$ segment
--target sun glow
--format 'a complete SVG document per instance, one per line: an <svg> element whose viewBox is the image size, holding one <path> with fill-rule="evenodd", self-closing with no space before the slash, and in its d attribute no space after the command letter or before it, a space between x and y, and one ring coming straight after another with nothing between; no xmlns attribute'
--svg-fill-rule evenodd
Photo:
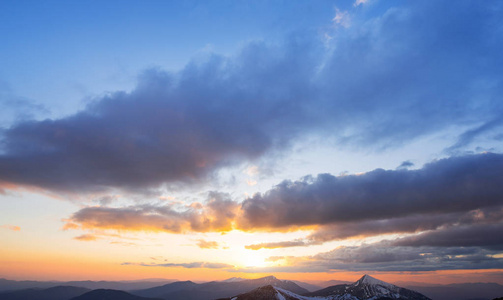
<svg viewBox="0 0 503 300"><path fill-rule="evenodd" d="M254 253L246 255L242 258L242 265L245 267L252 267L256 268L265 267L269 265L269 264L265 259L265 257L263 257Z"/></svg>

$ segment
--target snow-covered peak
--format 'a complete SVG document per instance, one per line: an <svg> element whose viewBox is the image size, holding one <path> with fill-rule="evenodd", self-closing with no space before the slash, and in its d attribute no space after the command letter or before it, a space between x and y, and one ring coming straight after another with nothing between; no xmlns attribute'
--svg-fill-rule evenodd
<svg viewBox="0 0 503 300"><path fill-rule="evenodd" d="M263 277L262 280L264 280L266 282L271 282L279 280L274 276L270 275L272 276Z"/></svg>

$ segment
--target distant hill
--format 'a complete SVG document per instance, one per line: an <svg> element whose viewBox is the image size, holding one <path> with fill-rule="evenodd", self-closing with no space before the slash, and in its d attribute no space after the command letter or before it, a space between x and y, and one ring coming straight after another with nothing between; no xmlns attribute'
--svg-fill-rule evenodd
<svg viewBox="0 0 503 300"><path fill-rule="evenodd" d="M309 292L308 290L301 287L292 281L280 280L273 276L263 277L264 278L228 282L216 281L206 283L198 284L191 282L183 282L168 284L160 287L143 290L134 291L130 292L138 296L151 297L173 300L211 300L219 298L223 298L247 292L259 287L270 285L301 294Z"/></svg>
<svg viewBox="0 0 503 300"><path fill-rule="evenodd" d="M351 281L335 280L321 281L317 281L307 280L306 282L313 285L318 286L321 288L325 288L331 286L343 284L349 284L353 283Z"/></svg>
<svg viewBox="0 0 503 300"><path fill-rule="evenodd" d="M149 279L125 281L70 281L66 282L50 281L19 281L3 279L0 279L0 291L11 291L32 288L41 288L41 289L59 286L70 286L87 288L91 290L96 289L111 289L128 291L129 290L134 290L145 289L176 281L177 280L163 279Z"/></svg>
<svg viewBox="0 0 503 300"><path fill-rule="evenodd" d="M3 300L68 300L75 297L79 296L90 291L90 290L86 288L67 286L58 286L45 289L40 289L36 288L20 290L8 292L4 292L0 293L0 299Z"/></svg>
<svg viewBox="0 0 503 300"><path fill-rule="evenodd" d="M132 294L145 297L162 297L169 294L180 291L187 290L191 290L197 287L199 285L191 281L179 281L177 282L171 283L156 287L141 290L131 291Z"/></svg>
<svg viewBox="0 0 503 300"><path fill-rule="evenodd" d="M310 283L294 280L290 280L295 283L301 287L311 292L322 289L322 288L326 286L322 286L316 285Z"/></svg>
<svg viewBox="0 0 503 300"><path fill-rule="evenodd" d="M129 293L123 291L107 289L98 289L86 293L81 295L77 297L71 298L71 300L158 300L160 299L148 298L133 295Z"/></svg>
<svg viewBox="0 0 503 300"><path fill-rule="evenodd" d="M409 288L420 292L435 300L489 300L503 296L503 285L492 283L463 283L461 284L456 284L429 286L407 286Z"/></svg>

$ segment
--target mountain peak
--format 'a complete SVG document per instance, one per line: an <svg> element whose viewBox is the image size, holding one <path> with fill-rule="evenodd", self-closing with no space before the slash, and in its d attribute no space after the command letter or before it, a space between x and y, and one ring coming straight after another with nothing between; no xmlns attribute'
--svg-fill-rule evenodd
<svg viewBox="0 0 503 300"><path fill-rule="evenodd" d="M231 277L233 278L229 278L225 280L220 281L222 282L240 282L244 280L245 280L245 279L238 277Z"/></svg>
<svg viewBox="0 0 503 300"><path fill-rule="evenodd" d="M371 276L367 274L365 274L357 281L353 284L353 286L364 285L378 285L391 289L396 288L396 286L392 284L382 281Z"/></svg>
<svg viewBox="0 0 503 300"><path fill-rule="evenodd" d="M317 299L391 299L424 300L429 300L429 298L414 291L399 287L372 277L366 274L357 281L352 284L348 285L345 284L332 286L306 295L310 296L327 297Z"/></svg>
<svg viewBox="0 0 503 300"><path fill-rule="evenodd" d="M256 279L257 281L264 282L266 284L270 284L280 281L280 280L275 277L276 276L269 275L271 276L268 276Z"/></svg>

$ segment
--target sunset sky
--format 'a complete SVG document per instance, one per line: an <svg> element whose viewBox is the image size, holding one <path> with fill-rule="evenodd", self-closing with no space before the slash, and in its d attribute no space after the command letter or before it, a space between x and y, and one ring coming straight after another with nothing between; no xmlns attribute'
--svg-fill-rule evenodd
<svg viewBox="0 0 503 300"><path fill-rule="evenodd" d="M150 1L3 1L0 5L0 278L22 280L114 280L156 278L187 280L220 280L232 277L254 278L272 274L281 279L316 280L356 280L365 272L386 281L451 282L503 282L503 1L490 1L274 0Z"/></svg>

